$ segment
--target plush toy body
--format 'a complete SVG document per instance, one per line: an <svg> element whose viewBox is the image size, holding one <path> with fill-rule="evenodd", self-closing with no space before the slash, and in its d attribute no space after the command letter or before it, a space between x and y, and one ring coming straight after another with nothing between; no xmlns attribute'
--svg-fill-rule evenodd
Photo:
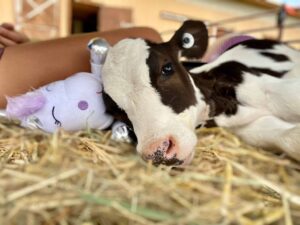
<svg viewBox="0 0 300 225"><path fill-rule="evenodd" d="M36 127L48 132L52 132L59 128L69 131L74 131L89 128L104 129L112 124L113 118L104 111L106 111L102 96L101 68L107 53L108 45L104 40L97 39L92 41L89 45L91 53L91 67L92 73L81 72L73 75L64 80L54 82L33 91L20 96L7 98L8 102L6 110L7 116L14 119L19 119L24 127Z"/></svg>

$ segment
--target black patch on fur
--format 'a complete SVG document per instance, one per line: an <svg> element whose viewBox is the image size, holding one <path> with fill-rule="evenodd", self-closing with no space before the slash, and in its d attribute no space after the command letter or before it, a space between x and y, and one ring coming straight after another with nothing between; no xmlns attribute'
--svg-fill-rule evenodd
<svg viewBox="0 0 300 225"><path fill-rule="evenodd" d="M183 67L178 58L178 53L175 47L168 43L159 44L147 43L150 45L149 52L149 56L146 61L147 65L149 69L149 74L152 87L154 87L159 94L163 104L170 107L174 112L178 114L193 105L197 103L193 87L189 76L185 68ZM167 64L172 66L173 73L167 76L162 73L162 68Z"/></svg>
<svg viewBox="0 0 300 225"><path fill-rule="evenodd" d="M131 124L125 111L120 108L116 103L107 93L103 91L103 100L106 107L106 112L111 115L117 120L119 120L127 124Z"/></svg>
<svg viewBox="0 0 300 225"><path fill-rule="evenodd" d="M279 45L280 43L280 42L273 40L264 39L262 40L252 39L254 40L248 40L241 43L241 45L246 46L247 48L263 50L269 49L273 49L275 45Z"/></svg>
<svg viewBox="0 0 300 225"><path fill-rule="evenodd" d="M125 111L120 108L119 107L115 102L107 93L103 92L102 94L104 103L106 107L106 113L107 113L113 116L115 120L121 121L125 123L129 128L128 130L129 132L129 136L133 143L137 143L137 138L134 132L134 128Z"/></svg>
<svg viewBox="0 0 300 225"><path fill-rule="evenodd" d="M206 121L205 126L207 128L217 127L218 126L215 121L214 119L209 119L211 120Z"/></svg>
<svg viewBox="0 0 300 225"><path fill-rule="evenodd" d="M191 69L199 67L204 65L206 64L208 64L200 61L181 61L182 64L187 71L191 70Z"/></svg>
<svg viewBox="0 0 300 225"><path fill-rule="evenodd" d="M204 96L204 99L210 107L210 116L212 117L217 116L223 113L228 116L233 115L237 113L239 103L236 96L236 87L243 82L243 73L246 72L254 76L260 76L266 74L278 78L280 78L289 71L275 71L267 68L249 67L243 64L236 61L229 61L221 64L215 67L208 71L197 74L191 74L192 78L193 78L196 85Z"/></svg>
<svg viewBox="0 0 300 225"><path fill-rule="evenodd" d="M275 77L280 78L284 76L288 71L276 71L269 69L265 68L251 67L250 70L252 71L253 75L261 76L263 72L263 74L265 74Z"/></svg>
<svg viewBox="0 0 300 225"><path fill-rule="evenodd" d="M239 103L237 99L236 94L235 87L244 81L243 80L242 74L247 71L251 73L251 69L244 65L238 62L234 61L230 61L221 64L207 72L202 72L199 74L191 74L194 80L196 85L200 90L204 96L204 99L208 105L209 103L211 111L209 116L217 116L223 113L229 116L237 113Z"/></svg>
<svg viewBox="0 0 300 225"><path fill-rule="evenodd" d="M279 54L267 52L260 52L260 54L264 56L272 59L273 61L280 62L290 61L289 57L287 57L287 56L283 54Z"/></svg>
<svg viewBox="0 0 300 225"><path fill-rule="evenodd" d="M210 128L215 127L217 127L218 126L215 121L214 119L210 119L206 121L205 122L204 124L200 124L195 128L198 129L202 127Z"/></svg>

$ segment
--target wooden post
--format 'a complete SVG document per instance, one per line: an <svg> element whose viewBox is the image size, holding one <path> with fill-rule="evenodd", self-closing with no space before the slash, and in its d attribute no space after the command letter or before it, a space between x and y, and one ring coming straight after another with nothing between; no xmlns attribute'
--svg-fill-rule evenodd
<svg viewBox="0 0 300 225"><path fill-rule="evenodd" d="M61 37L65 37L71 34L72 18L72 0L61 0L59 8L60 8L59 13L59 36Z"/></svg>

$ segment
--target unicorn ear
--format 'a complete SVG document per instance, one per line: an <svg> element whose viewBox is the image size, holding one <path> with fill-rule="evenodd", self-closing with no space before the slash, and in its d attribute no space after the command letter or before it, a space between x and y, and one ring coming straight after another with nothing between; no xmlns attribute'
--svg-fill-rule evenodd
<svg viewBox="0 0 300 225"><path fill-rule="evenodd" d="M44 95L40 92L39 91L35 91L33 92L29 92L23 95L15 97L6 97L7 101L6 114L7 117L14 119L21 119L26 117L36 112L42 108L45 104L46 103L46 99Z"/></svg>
<svg viewBox="0 0 300 225"><path fill-rule="evenodd" d="M181 55L186 57L189 58L201 58L204 54L208 46L208 31L205 24L201 21L186 20L183 24L175 33L171 39L170 44L181 51Z"/></svg>

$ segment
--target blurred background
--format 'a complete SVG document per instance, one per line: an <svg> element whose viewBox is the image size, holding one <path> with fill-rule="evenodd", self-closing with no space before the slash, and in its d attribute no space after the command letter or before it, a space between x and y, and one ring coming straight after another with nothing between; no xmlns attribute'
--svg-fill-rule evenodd
<svg viewBox="0 0 300 225"><path fill-rule="evenodd" d="M32 39L37 40L42 40L60 37L64 37L76 33L99 31L104 31L117 28L135 26L147 26L152 27L159 31L164 39L167 40L185 19L197 19L206 21L210 31L211 42L217 37L232 32L246 33L259 38L266 38L279 39L288 42L296 47L300 47L300 0L183 0L0 0L0 23L5 22L10 22L15 24L18 30L22 31Z"/></svg>

